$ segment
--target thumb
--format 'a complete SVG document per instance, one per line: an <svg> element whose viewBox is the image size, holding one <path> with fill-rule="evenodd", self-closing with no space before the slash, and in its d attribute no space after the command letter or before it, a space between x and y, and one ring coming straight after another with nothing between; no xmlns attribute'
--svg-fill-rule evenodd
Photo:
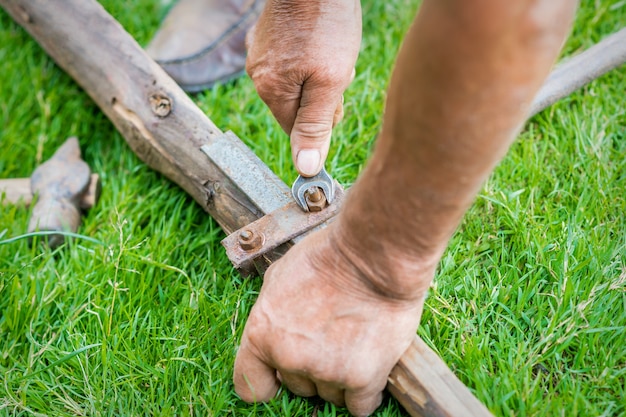
<svg viewBox="0 0 626 417"><path fill-rule="evenodd" d="M342 113L339 109L342 105L342 92L331 92L326 88L311 86L310 83L304 83L299 107L290 136L292 155L297 170L302 176L310 177L319 173L324 165L328 152L332 131L337 113Z"/></svg>

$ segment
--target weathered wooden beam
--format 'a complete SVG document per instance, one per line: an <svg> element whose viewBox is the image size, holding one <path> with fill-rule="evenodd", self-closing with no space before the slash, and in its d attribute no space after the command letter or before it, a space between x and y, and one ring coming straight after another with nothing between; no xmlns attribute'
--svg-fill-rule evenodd
<svg viewBox="0 0 626 417"><path fill-rule="evenodd" d="M95 1L20 1L4 0L1 4L9 14L31 34L43 48L91 97L112 122L138 156L148 165L178 184L200 204L228 233L266 213L254 204L248 196L232 185L231 181L214 166L200 150L200 146L224 139L224 133L205 115L167 74L151 59L125 30ZM259 161L259 168L266 177L258 181L281 182L285 201L289 198L289 188ZM248 157L254 158L252 152L248 151Z"/></svg>
<svg viewBox="0 0 626 417"><path fill-rule="evenodd" d="M442 417L465 416L490 416L489 411L471 393L430 348L417 336L410 347L403 355L389 376L388 390L403 406L411 416L433 416Z"/></svg>

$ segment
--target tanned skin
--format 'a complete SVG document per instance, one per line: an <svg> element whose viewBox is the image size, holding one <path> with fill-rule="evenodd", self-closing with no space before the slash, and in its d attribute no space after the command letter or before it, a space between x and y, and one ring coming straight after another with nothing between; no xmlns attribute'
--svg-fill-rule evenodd
<svg viewBox="0 0 626 417"><path fill-rule="evenodd" d="M359 416L369 415L379 406L390 371L411 342L419 324L424 298L444 248L485 179L508 149L525 120L533 98L554 63L572 21L576 6L575 0L425 0L399 52L389 89L382 131L370 162L352 189L338 219L327 228L302 241L267 271L261 292L246 324L235 364L234 380L237 393L246 401L269 401L282 383L295 394L305 396L319 395ZM306 22L291 46L287 32L274 30L290 15L286 4L295 5L298 1L269 0L251 44L249 68L256 87L298 149L317 148L324 159L328 145L324 140L303 140L294 133L299 115L306 113L306 123L327 129L340 102L338 98L349 82L360 39L360 22L348 26L347 33L336 34L337 25L324 23L327 18L345 22L359 18L360 9L353 0L302 1L309 5L300 9L297 22ZM302 53L313 55L294 64L275 89L276 78L267 76L276 62L286 62ZM346 57L338 61L317 49L319 45L342 45L334 47ZM271 41L280 32L283 42ZM328 69L339 62L342 68Z"/></svg>

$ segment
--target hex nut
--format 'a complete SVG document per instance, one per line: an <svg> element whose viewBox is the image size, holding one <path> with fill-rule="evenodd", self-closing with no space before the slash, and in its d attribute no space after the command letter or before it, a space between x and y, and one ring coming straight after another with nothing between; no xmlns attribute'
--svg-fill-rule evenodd
<svg viewBox="0 0 626 417"><path fill-rule="evenodd" d="M323 193L320 188L316 186L313 186L306 190L306 195L309 199L312 202L316 202L321 201L319 200L323 198Z"/></svg>
<svg viewBox="0 0 626 417"><path fill-rule="evenodd" d="M256 233L253 231L248 229L244 229L246 230L241 231L238 238L238 241L241 248L246 251L251 251L255 250L259 248L263 245L264 237L261 233Z"/></svg>
<svg viewBox="0 0 626 417"><path fill-rule="evenodd" d="M325 208L327 204L327 200L325 194L317 187L311 187L315 189L309 189L305 194L305 200L307 205L310 212L317 212L321 211Z"/></svg>

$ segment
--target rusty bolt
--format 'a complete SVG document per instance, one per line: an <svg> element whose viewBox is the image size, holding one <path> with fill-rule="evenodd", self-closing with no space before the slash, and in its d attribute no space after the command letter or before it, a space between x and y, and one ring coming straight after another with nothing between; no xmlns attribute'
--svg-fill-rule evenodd
<svg viewBox="0 0 626 417"><path fill-rule="evenodd" d="M310 187L305 193L305 199L310 212L318 212L325 208L327 204L327 201L325 195L319 187Z"/></svg>
<svg viewBox="0 0 626 417"><path fill-rule="evenodd" d="M259 233L255 233L254 231L247 229L240 232L238 240L241 248L246 251L252 251L258 249L263 243L263 235Z"/></svg>
<svg viewBox="0 0 626 417"><path fill-rule="evenodd" d="M310 187L306 192L308 199L312 202L318 202L323 198L323 194L319 187Z"/></svg>

